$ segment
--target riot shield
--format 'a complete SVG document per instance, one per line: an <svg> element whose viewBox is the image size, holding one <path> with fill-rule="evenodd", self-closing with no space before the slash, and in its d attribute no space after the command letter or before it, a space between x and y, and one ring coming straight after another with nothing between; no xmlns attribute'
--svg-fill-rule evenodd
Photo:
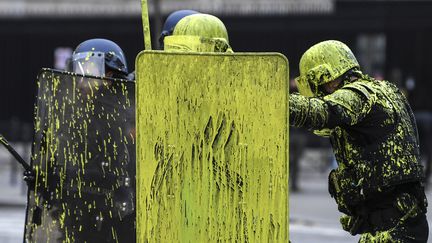
<svg viewBox="0 0 432 243"><path fill-rule="evenodd" d="M144 51L136 59L137 77L137 242L288 242L288 60L280 54L246 54L176 53Z"/></svg>
<svg viewBox="0 0 432 243"><path fill-rule="evenodd" d="M32 165L36 177L34 188L29 190L25 235L25 242L135 242L135 109L135 92L134 83L124 80L105 79L96 77L90 77L47 69L43 69L38 76L38 91L35 109L35 134L32 153Z"/></svg>

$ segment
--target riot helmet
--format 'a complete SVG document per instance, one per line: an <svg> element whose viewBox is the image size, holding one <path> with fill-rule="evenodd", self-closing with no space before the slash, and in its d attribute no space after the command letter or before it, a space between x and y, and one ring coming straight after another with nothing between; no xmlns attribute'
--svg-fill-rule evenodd
<svg viewBox="0 0 432 243"><path fill-rule="evenodd" d="M175 27L180 20L185 17L190 15L199 13L199 12L192 10L179 10L170 14L167 18L164 24L163 29L159 37L159 44L161 49L164 49L164 40L166 36L168 36L172 35Z"/></svg>
<svg viewBox="0 0 432 243"><path fill-rule="evenodd" d="M194 51L203 52L232 52L232 51L229 45L228 32L223 22L218 18L212 15L206 14L195 14L182 18L174 28L173 35L166 38L165 42L166 50Z"/></svg>
<svg viewBox="0 0 432 243"><path fill-rule="evenodd" d="M326 94L319 88L324 84L331 82L341 77L350 70L360 69L359 64L353 53L346 44L336 40L328 40L319 43L313 46L306 51L301 58L299 66L300 76L296 78L297 85L300 93L303 95L310 97L317 96L323 96Z"/></svg>
<svg viewBox="0 0 432 243"><path fill-rule="evenodd" d="M125 56L121 48L115 42L105 39L91 39L83 42L77 46L72 55L72 71L79 74L105 77L111 70L112 74L108 76L116 78L123 78L128 75L128 70Z"/></svg>
<svg viewBox="0 0 432 243"><path fill-rule="evenodd" d="M215 16L207 14L197 14L197 15L185 17L186 18L181 19L174 29L173 35L179 35L198 36L208 38L222 38L228 41L228 35L227 30L224 24L220 19Z"/></svg>

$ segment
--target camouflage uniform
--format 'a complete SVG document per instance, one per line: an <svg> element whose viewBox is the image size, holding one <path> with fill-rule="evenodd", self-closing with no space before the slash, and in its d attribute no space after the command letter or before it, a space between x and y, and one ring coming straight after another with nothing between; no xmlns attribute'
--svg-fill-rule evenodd
<svg viewBox="0 0 432 243"><path fill-rule="evenodd" d="M297 80L300 94L290 95L290 125L318 130L319 134L329 136L339 166L329 174L329 193L335 198L339 210L345 214L341 219L342 227L353 235L363 233L359 242L426 242L428 235L428 229L425 215L427 203L423 188L420 183L423 179L423 171L420 164L418 139L414 116L406 99L396 86L386 81L375 80L361 73L355 57L346 45L337 41L326 41L313 46L304 54L300 63L300 76ZM330 94L323 90L322 85L340 78L341 84L337 90Z"/></svg>

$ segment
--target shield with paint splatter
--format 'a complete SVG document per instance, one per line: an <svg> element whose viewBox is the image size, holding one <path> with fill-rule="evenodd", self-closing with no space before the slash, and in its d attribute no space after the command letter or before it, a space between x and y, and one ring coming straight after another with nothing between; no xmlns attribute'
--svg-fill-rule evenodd
<svg viewBox="0 0 432 243"><path fill-rule="evenodd" d="M135 102L134 83L127 81L84 76L47 69L43 69L38 75L38 91L35 109L35 134L32 155L32 166L35 170L36 180L34 189L29 191L25 235L25 242L135 242Z"/></svg>
<svg viewBox="0 0 432 243"><path fill-rule="evenodd" d="M288 63L286 58L279 54L251 54L177 53L144 51L138 56L136 64L137 76L137 175L137 240L141 242L288 242L288 103Z"/></svg>

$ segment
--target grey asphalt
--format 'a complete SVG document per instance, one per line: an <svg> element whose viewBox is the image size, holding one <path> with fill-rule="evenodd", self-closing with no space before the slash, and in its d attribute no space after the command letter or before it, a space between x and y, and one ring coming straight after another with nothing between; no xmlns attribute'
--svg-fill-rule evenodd
<svg viewBox="0 0 432 243"><path fill-rule="evenodd" d="M300 192L290 194L290 239L292 243L344 243L357 242L358 238L353 236L342 230L339 224L339 215L336 205L332 198L328 195L327 188L327 171L319 172L321 167L313 165L317 160L302 161L302 165L300 177ZM22 171L19 167L12 170L13 165L0 149L0 243L13 243L22 242L25 217L26 187L22 180ZM432 190L427 190L428 202L432 202ZM428 216L429 222L432 222L432 215L429 211Z"/></svg>
<svg viewBox="0 0 432 243"><path fill-rule="evenodd" d="M325 173L307 171L301 174L299 183L300 191L296 193L290 193L290 239L292 243L342 243L357 242L359 238L350 235L349 233L342 230L339 223L339 218L340 214L334 201L329 195L327 191L327 179Z"/></svg>
<svg viewBox="0 0 432 243"><path fill-rule="evenodd" d="M334 199L330 197L327 191L327 172L320 172L309 169L301 173L300 180L300 192L290 194L290 238L292 243L354 243L358 241L359 236L352 236L347 232L343 231L339 223L340 214L337 209ZM429 202L432 202L432 190L428 189L426 193ZM427 216L429 222L432 222L432 215L430 207ZM432 231L430 227L428 235L432 235ZM430 238L428 242L432 242Z"/></svg>
<svg viewBox="0 0 432 243"><path fill-rule="evenodd" d="M18 207L0 207L0 243L16 243L23 242L23 236L25 217L25 207L22 206Z"/></svg>

